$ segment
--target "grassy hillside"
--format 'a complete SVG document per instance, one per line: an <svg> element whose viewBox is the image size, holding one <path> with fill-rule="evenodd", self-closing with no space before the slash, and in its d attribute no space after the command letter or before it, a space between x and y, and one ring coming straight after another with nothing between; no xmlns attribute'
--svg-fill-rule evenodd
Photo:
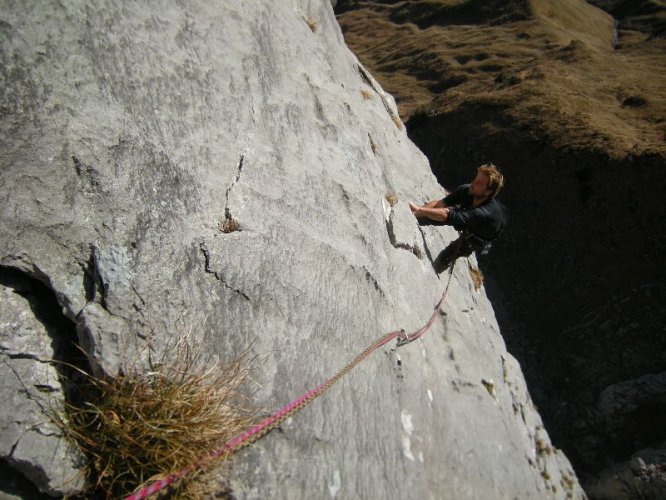
<svg viewBox="0 0 666 500"><path fill-rule="evenodd" d="M477 1L432 0L427 2L351 2L353 11L349 2L342 2L339 20L349 46L397 99L403 119L407 120L414 114L441 115L473 101L509 107L513 118L544 131L559 143L601 147L615 157L657 149L663 153L666 109L666 64L664 39L639 35L633 30L615 31L613 18L606 12L578 0L568 0L554 3L544 0L483 2Z"/></svg>

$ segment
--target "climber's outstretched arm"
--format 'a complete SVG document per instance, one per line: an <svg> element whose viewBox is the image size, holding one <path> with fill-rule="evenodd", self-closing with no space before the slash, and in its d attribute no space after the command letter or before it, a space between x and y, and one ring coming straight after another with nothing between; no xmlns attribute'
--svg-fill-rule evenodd
<svg viewBox="0 0 666 500"><path fill-rule="evenodd" d="M443 199L436 199L438 200L433 200L428 202L423 205L423 208L446 208L446 204L444 203Z"/></svg>
<svg viewBox="0 0 666 500"><path fill-rule="evenodd" d="M442 200L433 200L422 206L417 205L411 202L409 203L410 209L416 217L426 217L433 220L442 222L446 221L448 214L448 210Z"/></svg>

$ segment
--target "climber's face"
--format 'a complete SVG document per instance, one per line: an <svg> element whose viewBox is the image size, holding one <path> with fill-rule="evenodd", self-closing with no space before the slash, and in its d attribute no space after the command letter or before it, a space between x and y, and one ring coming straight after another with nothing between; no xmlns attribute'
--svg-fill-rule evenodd
<svg viewBox="0 0 666 500"><path fill-rule="evenodd" d="M488 189L488 178L485 174L481 173L477 173L471 184L470 189L472 195L476 198L483 198L491 195L492 191Z"/></svg>

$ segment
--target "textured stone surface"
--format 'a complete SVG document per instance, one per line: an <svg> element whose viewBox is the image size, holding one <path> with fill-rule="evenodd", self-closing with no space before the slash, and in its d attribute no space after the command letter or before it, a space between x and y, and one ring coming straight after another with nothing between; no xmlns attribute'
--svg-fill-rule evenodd
<svg viewBox="0 0 666 500"><path fill-rule="evenodd" d="M3 403L0 409L0 456L7 464L37 485L40 490L55 495L75 492L82 486L82 478L77 469L77 455L71 451L61 439L57 427L47 419L48 413L58 409L57 401L62 400L63 391L56 368L50 361L54 358L57 341L53 336L53 327L42 322L35 314L38 310L32 284L13 275L10 280L5 272L0 283L0 391Z"/></svg>
<svg viewBox="0 0 666 500"><path fill-rule="evenodd" d="M616 464L599 474L597 478L586 485L586 489L593 498L602 498L612 500L628 500L637 498L655 500L663 498L666 491L666 442L658 449L645 449L635 453L629 462Z"/></svg>
<svg viewBox="0 0 666 500"><path fill-rule="evenodd" d="M346 48L329 1L299 0L270 2L173 3L15 3L2 11L2 126L0 252L2 270L41 281L57 301L97 369L113 375L126 357L133 361L148 343L155 351L185 332L212 354L224 358L248 346L264 358L253 399L259 407L276 408L328 378L377 337L396 328L415 329L428 318L445 282L434 273L429 259L457 236L451 228L419 227L409 213L406 201L430 199L442 195L424 157L408 139L392 102ZM531 498L583 496L566 458L552 447L527 392L518 364L507 353L485 292L475 292L464 265L456 267L445 311L425 338L400 349L386 346L314 404L235 459L233 484L238 498ZM51 457L35 456L31 461L40 468Z"/></svg>
<svg viewBox="0 0 666 500"><path fill-rule="evenodd" d="M618 423L622 418L632 414L647 402L655 402L661 399L666 399L666 372L642 376L635 379L626 381L608 386L599 396L598 407L599 413L601 417L607 420L609 424Z"/></svg>

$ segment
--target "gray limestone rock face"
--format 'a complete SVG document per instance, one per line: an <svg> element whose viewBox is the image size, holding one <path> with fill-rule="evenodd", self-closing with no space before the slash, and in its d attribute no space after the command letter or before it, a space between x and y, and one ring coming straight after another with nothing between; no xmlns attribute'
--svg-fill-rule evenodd
<svg viewBox="0 0 666 500"><path fill-rule="evenodd" d="M446 282L433 271L432 258L458 236L451 228L419 227L406 204L443 196L423 154L408 140L394 103L345 46L329 1L182 2L158 0L150 2L15 2L0 11L1 67L0 185L3 193L0 216L0 275L40 283L57 305L49 314L75 332L96 374L115 375L125 363L139 363L148 349L159 353L185 333L201 348L222 360L248 347L265 360L252 376L260 383L251 395L258 408L278 408L331 376L378 337L397 328L415 330L429 318ZM402 347L385 346L323 396L272 433L234 458L232 484L237 498L580 498L584 496L566 457L553 448L528 394L518 363L507 353L485 291L475 291L465 264L456 265L444 311L424 338ZM38 312L21 302L17 289L5 284L0 320L3 330L3 400L25 409L19 429L12 414L1 414L3 452L12 466L51 494L68 493L62 482L75 469L76 457L47 426L27 437L21 432L46 420L33 392L16 385L15 374L46 387L54 401L64 400L58 376L44 363L68 337L57 328L46 341Z"/></svg>
<svg viewBox="0 0 666 500"><path fill-rule="evenodd" d="M51 411L58 411L58 404L63 398L63 386L54 360L59 349L56 326L43 316L48 313L38 301L44 300L38 286L21 277L18 273L4 272L0 278L0 391L3 403L0 407L0 456L4 462L30 480L42 491L51 495L75 494L83 485L83 478L78 469L82 458L62 440L59 430L48 417Z"/></svg>

